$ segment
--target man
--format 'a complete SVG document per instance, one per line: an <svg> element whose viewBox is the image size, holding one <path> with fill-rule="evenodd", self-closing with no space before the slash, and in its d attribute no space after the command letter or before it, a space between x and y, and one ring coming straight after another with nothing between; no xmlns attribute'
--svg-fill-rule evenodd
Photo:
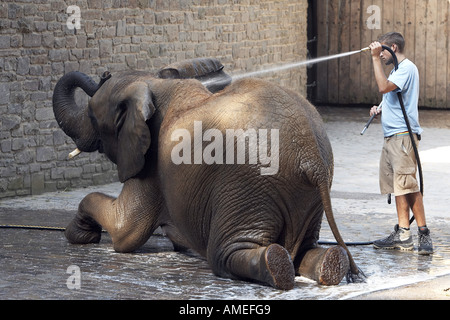
<svg viewBox="0 0 450 320"><path fill-rule="evenodd" d="M393 31L380 37L379 41L373 42L370 46L377 86L383 95L382 101L379 107L375 106L370 110L370 115L381 113L382 128L385 137L380 162L380 189L382 194L394 194L398 219L398 223L391 234L386 238L374 241L374 247L378 249L391 249L412 250L414 246L410 230L409 211L412 210L418 226L418 247L419 254L432 254L433 248L430 233L426 223L422 194L420 192L416 178L417 163L399 101L397 92L401 92L413 134L417 146L422 132L418 119L419 77L418 70L414 63L407 59L404 53L405 41L402 35ZM382 61L387 65L393 64L393 57L387 50L383 50L382 45L390 47L397 56L399 67L397 71L392 70L388 79L383 70Z"/></svg>

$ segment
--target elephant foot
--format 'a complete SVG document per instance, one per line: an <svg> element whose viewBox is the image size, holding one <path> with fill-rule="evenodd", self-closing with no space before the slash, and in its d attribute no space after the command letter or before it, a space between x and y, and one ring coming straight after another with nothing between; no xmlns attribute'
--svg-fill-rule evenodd
<svg viewBox="0 0 450 320"><path fill-rule="evenodd" d="M208 257L208 261L212 267L214 273L219 276L250 281L272 286L277 289L286 290L291 290L294 286L295 270L290 256L285 248L277 244L272 244L266 247L257 247L253 245L252 248L247 249L233 250L229 256L220 257L214 256ZM215 253L227 251L223 249L209 251ZM225 261L225 265L220 263Z"/></svg>
<svg viewBox="0 0 450 320"><path fill-rule="evenodd" d="M277 244L272 244L265 249L264 253L261 258L261 263L263 264L263 268L260 269L266 271L265 279L267 283L274 287L278 289L285 290L289 290L294 287L294 283L295 273L293 265L291 258L289 254L285 248Z"/></svg>
<svg viewBox="0 0 450 320"><path fill-rule="evenodd" d="M300 275L307 277L316 281L322 285L330 286L339 284L347 273L350 267L349 260L345 249L340 246L335 246L330 248L315 248L308 251L303 258L300 265L299 270Z"/></svg>
<svg viewBox="0 0 450 320"><path fill-rule="evenodd" d="M65 231L65 235L70 244L79 244L98 243L100 242L102 229L100 225L93 220L88 218L82 218L78 215L70 222Z"/></svg>

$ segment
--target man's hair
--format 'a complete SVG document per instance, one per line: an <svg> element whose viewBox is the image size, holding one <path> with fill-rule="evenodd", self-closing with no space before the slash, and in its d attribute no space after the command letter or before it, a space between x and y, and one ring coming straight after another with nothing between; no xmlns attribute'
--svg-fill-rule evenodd
<svg viewBox="0 0 450 320"><path fill-rule="evenodd" d="M390 32L380 36L378 41L385 44L390 47L394 44L397 45L398 49L400 53L403 53L405 46L405 42L404 38L400 33L396 32Z"/></svg>

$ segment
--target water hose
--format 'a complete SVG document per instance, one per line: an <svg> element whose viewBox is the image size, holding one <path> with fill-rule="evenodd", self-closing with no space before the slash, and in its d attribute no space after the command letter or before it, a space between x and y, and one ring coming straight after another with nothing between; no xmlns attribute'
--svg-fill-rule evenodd
<svg viewBox="0 0 450 320"><path fill-rule="evenodd" d="M6 224L4 225L0 225L0 229L19 229L30 230L51 231L56 231L65 232L66 228L64 227L45 226L35 225L20 225L10 224ZM153 236L165 236L161 233L156 233L156 232L151 235ZM107 233L107 231L102 229L101 232L103 233Z"/></svg>
<svg viewBox="0 0 450 320"><path fill-rule="evenodd" d="M28 225L17 225L7 224L5 225L0 225L0 229L20 229L29 230L52 231L58 231L63 232L67 229L63 227L42 226ZM348 246L359 246L370 245L374 243L371 241L366 242L346 242L344 243ZM337 245L337 242L333 241L320 240L319 239L318 244L323 245ZM153 233L152 236L164 236L163 234L157 233ZM102 230L102 233L106 233L108 231Z"/></svg>
<svg viewBox="0 0 450 320"><path fill-rule="evenodd" d="M65 228L61 227L44 226L24 225L15 225L7 224L5 225L0 225L0 228L5 229L20 229L37 230L56 231L65 231Z"/></svg>

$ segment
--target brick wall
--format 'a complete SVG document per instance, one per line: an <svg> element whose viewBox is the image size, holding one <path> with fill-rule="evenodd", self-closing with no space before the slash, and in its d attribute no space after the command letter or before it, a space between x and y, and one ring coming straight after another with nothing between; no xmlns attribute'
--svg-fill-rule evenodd
<svg viewBox="0 0 450 320"><path fill-rule="evenodd" d="M97 81L100 74L105 70L114 71L131 69L155 71L168 64L185 59L200 57L217 57L222 61L228 73L239 73L306 59L307 0L286 0L282 1L254 0L83 0L57 1L33 0L13 1L3 0L0 4L0 198L31 194L106 183L117 179L115 165L98 153L83 154L74 160L67 160L68 153L76 146L59 128L54 119L51 101L53 88L60 77L67 72L78 70L92 76ZM305 95L306 70L299 69L264 76ZM75 11L66 12L69 5L80 7L80 29L69 28L65 22L74 18ZM85 95L77 93L78 103L88 103Z"/></svg>

